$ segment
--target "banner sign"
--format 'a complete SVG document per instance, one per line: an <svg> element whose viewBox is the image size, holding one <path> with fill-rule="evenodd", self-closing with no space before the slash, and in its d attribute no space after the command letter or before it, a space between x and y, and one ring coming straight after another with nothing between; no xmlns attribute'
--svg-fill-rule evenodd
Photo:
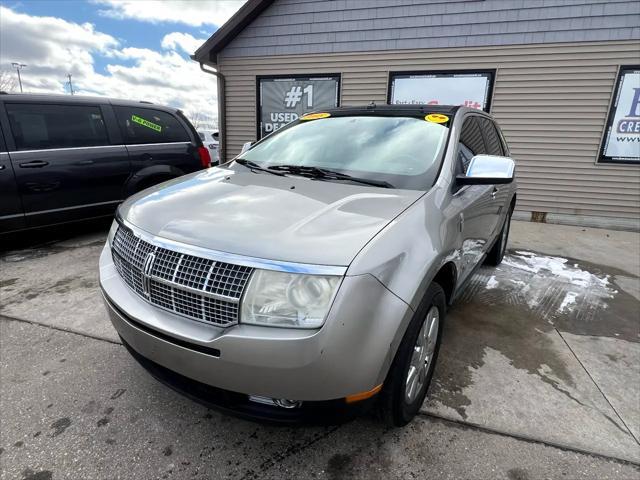
<svg viewBox="0 0 640 480"><path fill-rule="evenodd" d="M640 66L622 66L619 71L603 137L601 145L599 161L614 163L633 163L640 164Z"/></svg>
<svg viewBox="0 0 640 480"><path fill-rule="evenodd" d="M340 75L323 75L314 77L302 76L294 76L286 78L268 77L258 77L258 138L262 138L290 122L295 120L304 114L310 111L334 108L339 105L339 93Z"/></svg>
<svg viewBox="0 0 640 480"><path fill-rule="evenodd" d="M464 106L489 111L495 73L495 70L480 71L417 72L413 73L401 72L390 73L388 103L393 104L416 104Z"/></svg>

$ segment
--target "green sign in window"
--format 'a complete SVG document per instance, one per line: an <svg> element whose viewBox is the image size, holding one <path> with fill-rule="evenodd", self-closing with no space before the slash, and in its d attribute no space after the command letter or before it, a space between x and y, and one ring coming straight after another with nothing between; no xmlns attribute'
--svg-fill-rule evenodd
<svg viewBox="0 0 640 480"><path fill-rule="evenodd" d="M135 115L132 115L131 120L134 122L161 133L162 127L159 125L151 122L145 119Z"/></svg>

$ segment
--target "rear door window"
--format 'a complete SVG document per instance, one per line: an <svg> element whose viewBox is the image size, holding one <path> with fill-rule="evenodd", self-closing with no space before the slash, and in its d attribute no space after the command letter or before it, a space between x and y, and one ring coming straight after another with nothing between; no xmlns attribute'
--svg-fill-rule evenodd
<svg viewBox="0 0 640 480"><path fill-rule="evenodd" d="M477 123L477 118L473 116L466 119L462 127L458 149L458 159L459 167L465 175L473 156L483 154L487 154L487 152L481 131Z"/></svg>
<svg viewBox="0 0 640 480"><path fill-rule="evenodd" d="M172 115L167 112L146 108L122 107L114 106L120 128L127 144L169 143L170 142L190 142L191 138L180 122Z"/></svg>
<svg viewBox="0 0 640 480"><path fill-rule="evenodd" d="M504 153L500 139L494 124L490 119L481 117L477 119L479 123L484 134L487 147L488 155L504 156Z"/></svg>
<svg viewBox="0 0 640 480"><path fill-rule="evenodd" d="M109 141L105 124L100 107L87 105L67 105L5 103L11 130L17 150L29 150L83 147L108 145Z"/></svg>

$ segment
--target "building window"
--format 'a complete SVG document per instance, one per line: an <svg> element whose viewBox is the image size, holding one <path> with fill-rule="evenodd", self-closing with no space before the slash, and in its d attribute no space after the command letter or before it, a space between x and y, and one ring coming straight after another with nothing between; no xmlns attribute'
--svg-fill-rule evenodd
<svg viewBox="0 0 640 480"><path fill-rule="evenodd" d="M340 79L340 74L319 74L312 77L291 75L283 76L257 76L257 97L258 102L257 117L257 138L260 139L308 112L339 107Z"/></svg>
<svg viewBox="0 0 640 480"><path fill-rule="evenodd" d="M388 103L393 104L459 105L484 110L489 112L496 70L475 70L473 71L433 71L411 72L391 72L389 78Z"/></svg>
<svg viewBox="0 0 640 480"><path fill-rule="evenodd" d="M603 136L600 149L599 162L610 163L625 163L640 164L640 66L622 66L619 70Z"/></svg>

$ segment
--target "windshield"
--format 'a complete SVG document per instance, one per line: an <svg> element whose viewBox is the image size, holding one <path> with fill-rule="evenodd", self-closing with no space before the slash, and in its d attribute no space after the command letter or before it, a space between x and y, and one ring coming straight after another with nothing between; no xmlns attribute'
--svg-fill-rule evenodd
<svg viewBox="0 0 640 480"><path fill-rule="evenodd" d="M353 116L343 116L304 121L278 131L238 157L251 161L263 168L279 165L289 165L322 168L361 178L387 182L395 188L405 189L428 190L435 182L448 132L448 127L413 117Z"/></svg>

